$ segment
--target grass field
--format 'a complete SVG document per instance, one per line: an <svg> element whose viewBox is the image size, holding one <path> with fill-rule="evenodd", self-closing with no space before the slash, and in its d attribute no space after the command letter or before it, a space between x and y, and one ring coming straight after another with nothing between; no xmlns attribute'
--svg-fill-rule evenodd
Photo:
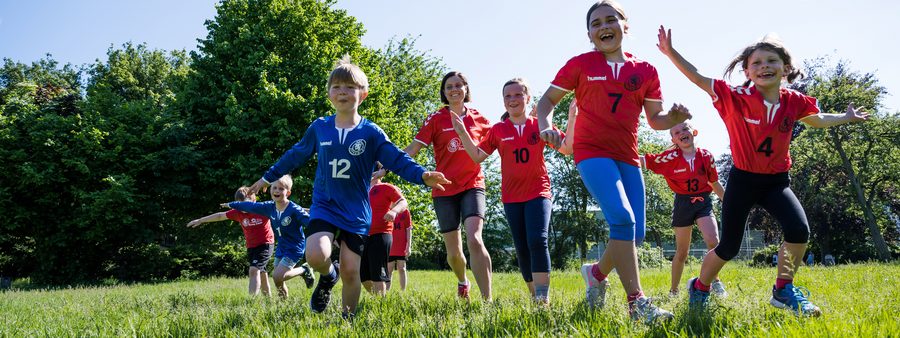
<svg viewBox="0 0 900 338"><path fill-rule="evenodd" d="M873 264L803 268L797 282L811 291L811 300L822 308L824 314L818 318L796 318L789 312L771 307L768 303L775 268L751 268L738 264L728 265L722 275L730 293L729 299L714 300L706 313L688 313L685 291L677 298L667 298L669 269L650 269L642 271L645 292L665 308L675 312L676 318L664 325L648 326L628 320L623 292L615 274L610 277L612 283L606 309L590 311L583 304L584 287L578 271L554 272L551 292L552 306L546 308L531 304L519 273L495 273L493 304L484 303L474 297L472 302L459 301L455 296L455 281L449 271L411 271L409 289L404 292L393 292L384 299L363 295L357 318L352 324L342 321L335 299L340 300L340 285L326 314L311 314L308 305L310 292L299 279L290 281L291 297L286 301L246 296L246 279L225 278L157 284L51 290L15 290L4 292L0 298L0 337L43 336L368 336L372 337L431 336L716 336L743 337L774 336L820 337L827 336L900 337L900 264ZM697 274L698 266L688 266L684 277Z"/></svg>

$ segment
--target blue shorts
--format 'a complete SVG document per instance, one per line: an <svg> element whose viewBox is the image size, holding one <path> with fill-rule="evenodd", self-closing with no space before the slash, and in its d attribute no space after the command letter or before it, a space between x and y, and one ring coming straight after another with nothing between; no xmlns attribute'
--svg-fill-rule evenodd
<svg viewBox="0 0 900 338"><path fill-rule="evenodd" d="M640 168L626 163L608 158L590 158L582 161L576 166L587 189L598 203L605 218L610 227L610 239L628 241L634 241L637 246L644 241L646 221L644 181Z"/></svg>
<svg viewBox="0 0 900 338"><path fill-rule="evenodd" d="M275 257L274 263L273 267L276 268L279 266L284 266L288 269L293 269L299 262L292 259L288 257Z"/></svg>

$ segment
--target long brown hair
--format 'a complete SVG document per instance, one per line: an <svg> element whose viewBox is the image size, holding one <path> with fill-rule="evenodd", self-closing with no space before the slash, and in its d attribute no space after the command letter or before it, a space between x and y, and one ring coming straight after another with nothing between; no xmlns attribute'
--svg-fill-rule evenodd
<svg viewBox="0 0 900 338"><path fill-rule="evenodd" d="M611 0L603 0L597 2L591 6L587 12L586 17L586 25L588 30L590 30L590 20L592 12L600 7L606 6L611 8L619 15L621 20L627 21L628 19L626 15L622 6L617 1Z"/></svg>
<svg viewBox="0 0 900 338"><path fill-rule="evenodd" d="M748 60L752 53L759 49L761 49L778 54L789 71L786 76L787 82L792 83L796 80L804 78L804 74L792 64L792 58L791 54L781 41L774 37L766 36L762 40L744 48L740 54L733 59L725 69L724 76L729 77L739 62L745 71L748 66ZM751 82L749 79L742 84L745 87L749 86Z"/></svg>

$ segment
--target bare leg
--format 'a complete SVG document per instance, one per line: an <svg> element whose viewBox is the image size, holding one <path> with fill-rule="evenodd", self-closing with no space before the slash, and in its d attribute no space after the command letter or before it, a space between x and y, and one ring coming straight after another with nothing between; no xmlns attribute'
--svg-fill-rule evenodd
<svg viewBox="0 0 900 338"><path fill-rule="evenodd" d="M340 275L342 283L342 308L345 312L354 313L358 304L361 290L360 274L359 269L361 261L361 257L357 254L350 250L346 244L342 242L340 254Z"/></svg>
<svg viewBox="0 0 900 338"><path fill-rule="evenodd" d="M393 272L395 269L397 260L392 262L388 262L387 269L387 274L392 281L393 279ZM390 291L392 282L387 282L386 285L386 291Z"/></svg>
<svg viewBox="0 0 900 338"><path fill-rule="evenodd" d="M312 235L307 239L306 258L307 263L317 272L326 276L331 270L332 262L330 258L332 250L332 244L334 237L333 233L325 232L319 232Z"/></svg>
<svg viewBox="0 0 900 338"><path fill-rule="evenodd" d="M676 251L671 264L671 276L670 293L678 293L679 287L684 266L689 252L691 240L692 226L674 227L676 242Z"/></svg>
<svg viewBox="0 0 900 338"><path fill-rule="evenodd" d="M397 261L396 261L398 268L400 282L400 286L401 290L405 290L407 286L408 278L406 261L404 260L399 260Z"/></svg>
<svg viewBox="0 0 900 338"><path fill-rule="evenodd" d="M703 237L705 243L708 250L711 250L717 246L719 242L718 226L715 218L711 216L708 216L697 219L697 225ZM718 279L718 275L716 275L714 279Z"/></svg>
<svg viewBox="0 0 900 338"><path fill-rule="evenodd" d="M377 282L372 282L371 292L376 295L381 296L385 296L386 287L386 283L382 281L375 281Z"/></svg>
<svg viewBox="0 0 900 338"><path fill-rule="evenodd" d="M289 293L288 289L285 283L286 279L285 280L284 276L290 269L283 265L277 265L273 272L273 278L280 297L284 299L288 297Z"/></svg>
<svg viewBox="0 0 900 338"><path fill-rule="evenodd" d="M267 272L265 271L260 271L260 286L261 292L264 296L268 297L271 295L270 288L269 277Z"/></svg>
<svg viewBox="0 0 900 338"><path fill-rule="evenodd" d="M492 274L492 267L491 258L485 246L482 238L483 220L481 217L473 216L465 219L467 235L467 245L470 254L472 269L477 283L484 299L490 301L492 298L491 284Z"/></svg>
<svg viewBox="0 0 900 338"><path fill-rule="evenodd" d="M447 253L447 261L451 268L459 283L462 283L466 281L466 257L463 255L462 242L459 229L443 234L445 246Z"/></svg>
<svg viewBox="0 0 900 338"><path fill-rule="evenodd" d="M249 279L249 283L248 292L251 296L255 296L259 293L260 285L260 271L255 267L249 267L248 271Z"/></svg>
<svg viewBox="0 0 900 338"><path fill-rule="evenodd" d="M611 259L615 262L615 268L618 273L624 289L629 296L641 291L637 261L637 252L633 241L611 240L608 243L607 249L604 253L604 257L611 255Z"/></svg>

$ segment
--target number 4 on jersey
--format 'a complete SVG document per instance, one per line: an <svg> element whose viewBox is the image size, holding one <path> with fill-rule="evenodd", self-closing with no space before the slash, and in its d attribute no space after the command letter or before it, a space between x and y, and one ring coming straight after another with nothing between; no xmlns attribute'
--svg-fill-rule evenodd
<svg viewBox="0 0 900 338"><path fill-rule="evenodd" d="M757 152L760 152L765 153L765 157L770 157L773 152L772 147L772 139L771 137L767 137L758 147Z"/></svg>

